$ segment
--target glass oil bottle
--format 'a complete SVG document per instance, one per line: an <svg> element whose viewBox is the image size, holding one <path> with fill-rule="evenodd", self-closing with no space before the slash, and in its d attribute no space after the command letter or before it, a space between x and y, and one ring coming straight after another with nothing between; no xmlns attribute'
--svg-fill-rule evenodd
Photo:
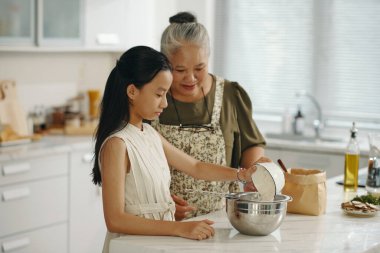
<svg viewBox="0 0 380 253"><path fill-rule="evenodd" d="M358 130L355 126L355 122L354 121L351 130L350 128L350 133L351 133L349 142L346 149L345 156L344 180L344 191L357 192L358 182L359 159L360 153L359 146L356 138Z"/></svg>

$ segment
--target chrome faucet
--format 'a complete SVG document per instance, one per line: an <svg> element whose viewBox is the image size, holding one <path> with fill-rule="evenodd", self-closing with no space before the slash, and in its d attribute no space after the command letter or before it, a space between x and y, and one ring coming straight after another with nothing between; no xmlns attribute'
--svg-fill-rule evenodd
<svg viewBox="0 0 380 253"><path fill-rule="evenodd" d="M304 90L301 90L296 92L296 97L299 97L304 96L309 98L317 109L318 117L318 118L313 121L313 125L315 133L315 136L318 140L320 137L320 133L323 126L322 117L322 111L320 105L314 96Z"/></svg>

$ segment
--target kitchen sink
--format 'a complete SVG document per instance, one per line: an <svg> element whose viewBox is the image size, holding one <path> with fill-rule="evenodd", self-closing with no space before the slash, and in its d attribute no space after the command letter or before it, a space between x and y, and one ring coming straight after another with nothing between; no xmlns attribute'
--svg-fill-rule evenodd
<svg viewBox="0 0 380 253"><path fill-rule="evenodd" d="M265 136L268 138L275 139L291 141L295 141L314 142L324 142L337 143L344 142L344 140L340 138L327 137L323 137L317 138L314 136L295 135L293 134L273 133L267 133Z"/></svg>

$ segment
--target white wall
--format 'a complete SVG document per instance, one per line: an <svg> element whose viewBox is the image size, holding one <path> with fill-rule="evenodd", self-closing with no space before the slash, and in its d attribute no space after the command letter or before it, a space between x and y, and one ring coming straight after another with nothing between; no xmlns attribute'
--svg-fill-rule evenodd
<svg viewBox="0 0 380 253"><path fill-rule="evenodd" d="M66 100L75 96L80 91L85 91L91 88L95 88L103 90L107 77L115 62L116 54L104 53L69 53L25 52L0 52L0 80L7 79L15 80L20 100L25 110L30 111L34 105L56 106L64 104Z"/></svg>

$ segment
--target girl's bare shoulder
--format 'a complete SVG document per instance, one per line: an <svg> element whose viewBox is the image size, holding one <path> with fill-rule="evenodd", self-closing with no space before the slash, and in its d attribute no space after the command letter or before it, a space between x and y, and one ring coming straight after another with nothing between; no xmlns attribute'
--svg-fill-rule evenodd
<svg viewBox="0 0 380 253"><path fill-rule="evenodd" d="M115 152L119 152L126 149L126 146L124 140L118 137L114 136L109 138L104 142L102 150L103 152L108 151Z"/></svg>

